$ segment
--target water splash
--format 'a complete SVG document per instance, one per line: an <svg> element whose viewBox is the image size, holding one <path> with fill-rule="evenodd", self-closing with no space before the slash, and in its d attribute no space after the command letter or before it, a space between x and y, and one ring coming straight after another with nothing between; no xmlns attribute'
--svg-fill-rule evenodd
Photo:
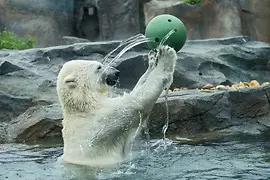
<svg viewBox="0 0 270 180"><path fill-rule="evenodd" d="M132 169L136 168L132 161L133 151L133 147L135 142L134 142L136 137L139 133L142 126L143 121L142 114L140 111L138 111L140 120L139 124L135 132L133 137L132 138L131 146L129 154L129 164L128 168L126 172L128 174L132 174Z"/></svg>
<svg viewBox="0 0 270 180"><path fill-rule="evenodd" d="M109 68L111 64L118 60L122 55L132 48L143 43L151 42L155 42L154 38L147 38L142 34L138 34L136 35L131 37L127 39L122 41L116 48L109 53L103 58L102 63L105 63L113 53L120 49L122 46L126 45L111 61L107 63L102 73L102 74ZM166 89L165 92L166 92L165 96L166 112L166 120L162 130L164 143L165 141L166 143L166 132L168 128L169 124L169 118L168 99L168 89ZM163 46L168 39L172 34L176 32L176 29L172 29L170 32L163 37L158 46ZM149 133L149 131L148 127L145 127L145 134L147 137L147 144L150 140ZM139 130L141 127L142 120L141 113L142 112L139 112L140 116L140 122L139 126L136 131L135 136L137 135ZM133 147L133 142L132 145Z"/></svg>
<svg viewBox="0 0 270 180"><path fill-rule="evenodd" d="M138 34L136 35L124 40L121 42L120 43L115 49L110 52L103 58L102 63L105 63L110 56L119 49L123 46L130 43L131 42L135 41L141 38L144 39L145 37L145 36L141 34Z"/></svg>
<svg viewBox="0 0 270 180"><path fill-rule="evenodd" d="M138 34L136 35L131 37L127 39L122 41L119 45L105 56L102 61L102 64L106 64L105 68L104 69L101 74L104 74L109 67L110 69L110 65L120 58L122 55L132 48L143 43L149 42L153 42L154 40L150 38L146 38L143 34ZM123 46L125 46L125 45L127 46L123 48L110 62L106 63L109 58L112 54L118 50ZM99 80L101 79L97 79L97 83ZM101 75L100 77L102 77Z"/></svg>
<svg viewBox="0 0 270 180"><path fill-rule="evenodd" d="M165 100L166 112L166 116L165 123L162 129L163 136L163 140L165 144L167 144L165 143L169 140L167 139L166 138L166 132L168 128L169 124L169 113L168 100L168 96L169 88L166 88L165 91ZM163 37L159 45L160 46L164 45L164 44L172 34L176 32L176 29L172 29L170 32Z"/></svg>
<svg viewBox="0 0 270 180"><path fill-rule="evenodd" d="M144 128L144 133L146 137L146 154L149 155L150 153L150 138L149 129L147 125L147 123Z"/></svg>
<svg viewBox="0 0 270 180"><path fill-rule="evenodd" d="M160 46L164 45L164 44L172 34L176 32L176 29L171 29L173 30L169 31L169 33L164 36L161 41L159 45Z"/></svg>
<svg viewBox="0 0 270 180"><path fill-rule="evenodd" d="M163 139L158 140L154 142L151 146L151 149L156 152L161 151L159 150L163 151L165 148L165 150L169 147L174 144L174 141L166 138L165 140Z"/></svg>
<svg viewBox="0 0 270 180"><path fill-rule="evenodd" d="M108 60L111 55L123 46L125 45L127 46L123 48L109 63L106 63L106 66L102 72L102 74L109 68L111 64L118 60L122 55L132 48L143 43L151 42L155 42L154 38L147 38L142 34L138 34L136 35L131 37L127 39L122 41L115 49L110 52L103 58L102 62L103 64ZM160 46L164 45L164 44L172 34L176 32L175 28L174 30L173 28L169 33L164 36L158 46Z"/></svg>
<svg viewBox="0 0 270 180"><path fill-rule="evenodd" d="M165 100L166 112L166 116L165 123L162 129L163 137L164 142L166 139L166 132L168 128L169 124L169 114L168 99L168 94L169 90L167 88L165 91Z"/></svg>
<svg viewBox="0 0 270 180"><path fill-rule="evenodd" d="M154 40L144 37L146 36L140 35L142 36L136 36L136 38L130 38L130 39L126 41L128 42L120 43L120 45L118 47L109 53L104 61L108 59L110 55L124 45L127 44L127 46L122 49L110 62L106 64L106 66L103 71L102 74L109 68L111 64L118 60L122 55L132 48L143 43L150 42Z"/></svg>
<svg viewBox="0 0 270 180"><path fill-rule="evenodd" d="M165 92L165 96L164 94L165 99L165 103L166 113L165 123L162 129L163 138L159 140L158 140L154 143L151 145L151 147L154 151L165 150L169 147L174 143L173 141L167 138L166 137L166 132L169 126L169 112L168 99L168 95L169 89L168 88L164 90Z"/></svg>

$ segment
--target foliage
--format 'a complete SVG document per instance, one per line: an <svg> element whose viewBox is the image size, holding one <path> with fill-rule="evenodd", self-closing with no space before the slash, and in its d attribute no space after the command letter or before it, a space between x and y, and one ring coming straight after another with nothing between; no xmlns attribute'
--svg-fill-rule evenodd
<svg viewBox="0 0 270 180"><path fill-rule="evenodd" d="M23 37L19 37L17 36L13 33L5 29L4 31L0 32L0 49L9 49L20 50L33 48L35 45L35 39L31 36Z"/></svg>
<svg viewBox="0 0 270 180"><path fill-rule="evenodd" d="M204 0L181 0L186 3L193 4L193 5L196 4L200 3Z"/></svg>

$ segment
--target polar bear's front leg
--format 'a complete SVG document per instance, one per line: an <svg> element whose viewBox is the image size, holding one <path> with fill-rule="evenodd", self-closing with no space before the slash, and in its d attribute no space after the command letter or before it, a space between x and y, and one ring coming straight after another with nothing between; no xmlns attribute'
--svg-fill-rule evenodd
<svg viewBox="0 0 270 180"><path fill-rule="evenodd" d="M157 77L159 73L163 72L164 74L163 78L164 86L163 90L165 89L169 89L173 81L173 75L175 67L175 64L177 59L177 55L174 49L168 46L162 46L158 48L157 55L157 65L155 74L156 73Z"/></svg>
<svg viewBox="0 0 270 180"><path fill-rule="evenodd" d="M140 78L135 86L133 90L134 90L141 86L145 83L147 78L154 68L156 67L157 63L156 58L157 60L157 53L153 50L151 50L148 54L148 67L146 71Z"/></svg>
<svg viewBox="0 0 270 180"><path fill-rule="evenodd" d="M143 84L138 84L134 90L130 92L130 98L134 100L135 104L137 104L139 109L144 109L147 107L152 107L164 89L168 89L171 84L173 80L173 75L174 71L175 63L177 59L177 55L174 49L169 47L170 46L161 46L159 47L158 47L152 68Z"/></svg>

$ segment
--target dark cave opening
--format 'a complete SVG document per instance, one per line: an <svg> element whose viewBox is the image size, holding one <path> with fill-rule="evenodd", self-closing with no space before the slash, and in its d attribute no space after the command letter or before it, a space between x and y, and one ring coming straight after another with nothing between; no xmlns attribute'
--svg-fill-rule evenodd
<svg viewBox="0 0 270 180"><path fill-rule="evenodd" d="M100 31L99 24L98 10L96 6L92 5L88 5L83 2L85 1L75 1L74 12L74 32L76 37L87 39L91 41L97 41L99 38Z"/></svg>

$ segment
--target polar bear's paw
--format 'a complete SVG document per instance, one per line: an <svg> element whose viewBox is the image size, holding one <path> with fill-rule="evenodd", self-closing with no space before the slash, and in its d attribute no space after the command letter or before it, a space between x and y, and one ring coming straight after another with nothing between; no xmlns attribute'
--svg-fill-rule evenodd
<svg viewBox="0 0 270 180"><path fill-rule="evenodd" d="M172 48L166 45L164 46L159 46L157 49L157 57L158 65L159 63L162 67L163 65L164 70L171 71L171 72L175 70L174 69L175 63L177 59L177 55L175 50Z"/></svg>
<svg viewBox="0 0 270 180"><path fill-rule="evenodd" d="M165 54L169 55L173 55L172 56L176 55L176 53L174 49L167 45L162 45L164 46L161 46L157 49L160 51L161 55L163 54L167 55Z"/></svg>
<svg viewBox="0 0 270 180"><path fill-rule="evenodd" d="M158 63L157 58L157 50L151 50L148 55L149 64L149 68L152 69L154 69L157 65L157 61Z"/></svg>

